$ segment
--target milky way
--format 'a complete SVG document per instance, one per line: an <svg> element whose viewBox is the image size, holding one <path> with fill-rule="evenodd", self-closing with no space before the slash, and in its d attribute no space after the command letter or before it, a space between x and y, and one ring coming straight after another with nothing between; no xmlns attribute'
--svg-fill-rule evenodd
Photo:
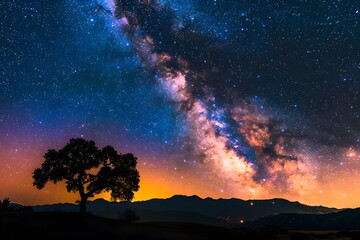
<svg viewBox="0 0 360 240"><path fill-rule="evenodd" d="M232 188L238 189L238 192L248 192L252 195L261 195L263 191L270 191L274 188L280 190L302 192L305 187L313 187L313 184L309 184L309 169L301 169L297 161L303 161L295 156L288 155L287 150L291 148L292 139L286 136L287 132L285 126L277 126L274 120L269 119L248 104L227 108L217 106L217 99L212 93L213 91L205 85L199 90L201 97L196 97L192 88L201 79L197 75L197 71L192 71L191 65L177 53L176 46L168 46L175 49L171 56L166 52L158 52L153 37L142 31L142 22L161 22L164 16L174 16L172 11L156 2L136 2L130 3L122 1L118 1L114 12L123 31L132 41L134 47L148 70L154 73L157 86L162 90L167 98L186 118L187 135L193 152L202 163L215 169L216 174L229 181ZM174 41L180 41L184 34L172 24L168 24L167 35L174 35ZM137 16L143 12L148 14L141 15L140 21ZM174 19L167 19L171 23ZM228 74L224 70L223 75ZM211 61L213 56L209 55ZM218 80L222 80L221 76Z"/></svg>
<svg viewBox="0 0 360 240"><path fill-rule="evenodd" d="M275 1L266 3L254 1L177 1L173 0L143 1L118 0L88 1L80 4L71 0L60 3L43 3L31 2L22 4L8 3L4 11L1 31L5 36L2 53L6 61L2 61L1 129L3 133L1 159L6 169L12 169L1 174L11 186L18 183L24 184L14 196L23 201L38 202L37 197L21 197L21 189L31 189L26 180L33 167L40 163L43 152L48 148L62 146L66 140L74 135L93 139L101 145L111 144L123 151L131 151L139 156L143 189L154 184L167 189L165 195L179 193L218 197L259 198L284 197L313 204L336 204L343 207L356 204L356 191L352 189L360 180L356 175L358 170L359 126L360 109L358 104L360 64L360 50L356 40L359 36L358 23L360 15L356 4L342 2L314 4L300 1ZM146 195L140 192L137 199L164 196L157 191ZM3 193L10 195L9 189L4 188Z"/></svg>

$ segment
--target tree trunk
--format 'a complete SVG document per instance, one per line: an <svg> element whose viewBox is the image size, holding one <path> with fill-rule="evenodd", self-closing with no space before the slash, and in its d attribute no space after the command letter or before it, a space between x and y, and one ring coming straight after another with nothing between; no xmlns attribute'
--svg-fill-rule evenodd
<svg viewBox="0 0 360 240"><path fill-rule="evenodd" d="M81 199L81 201L79 203L80 211L80 215L85 216L86 214L86 205L87 199Z"/></svg>

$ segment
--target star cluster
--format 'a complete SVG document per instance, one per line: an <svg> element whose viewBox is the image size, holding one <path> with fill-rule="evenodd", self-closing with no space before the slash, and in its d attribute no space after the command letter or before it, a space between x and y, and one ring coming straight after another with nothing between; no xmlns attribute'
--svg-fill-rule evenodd
<svg viewBox="0 0 360 240"><path fill-rule="evenodd" d="M354 189L358 185L360 131L358 122L360 117L359 94L360 59L359 38L360 4L347 1L303 1L147 0L103 0L44 2L35 1L19 2L8 0L0 4L1 13L0 144L0 180L5 183L0 189L1 193L19 202L34 203L61 200L71 201L75 196L68 197L62 190L54 194L56 186L49 186L47 193L36 193L31 185L31 171L40 164L42 155L48 148L61 147L71 137L82 137L95 140L99 145L111 144L121 152L132 152L139 157L141 188L135 199L165 197L175 193L217 197L260 198L283 197L311 204L321 204L341 207L358 206L357 198L359 191Z"/></svg>

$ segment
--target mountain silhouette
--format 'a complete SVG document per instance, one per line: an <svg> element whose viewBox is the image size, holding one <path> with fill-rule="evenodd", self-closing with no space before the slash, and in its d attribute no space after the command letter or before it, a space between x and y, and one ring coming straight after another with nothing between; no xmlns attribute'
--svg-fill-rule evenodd
<svg viewBox="0 0 360 240"><path fill-rule="evenodd" d="M297 202L293 202L283 199L257 200L225 199L217 199L207 198L203 199L197 196L188 196L176 195L167 199L153 199L145 201L115 203L100 199L88 203L88 212L94 215L108 218L119 219L125 210L132 210L140 217L140 221L144 222L155 221L178 222L198 223L217 226L227 226L232 227L238 224L256 220L268 216L278 215L283 213L312 214L321 214L332 213L340 211L339 209L320 206L308 206ZM78 212L78 205L66 203L64 204L55 204L49 205L33 206L34 212Z"/></svg>

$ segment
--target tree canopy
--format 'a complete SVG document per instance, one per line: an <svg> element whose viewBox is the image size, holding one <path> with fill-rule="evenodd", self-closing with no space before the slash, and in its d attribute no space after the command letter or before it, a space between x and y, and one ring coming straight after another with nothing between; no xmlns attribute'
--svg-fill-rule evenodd
<svg viewBox="0 0 360 240"><path fill-rule="evenodd" d="M60 150L49 149L44 156L44 161L40 168L36 168L33 173L33 185L39 189L43 189L48 181L55 184L61 181L65 181L67 192L79 192L80 196L79 204L81 213L86 213L86 203L88 198L93 196L102 192L111 192L112 200L120 200L131 201L134 196L134 192L138 191L139 187L139 174L136 168L137 163L137 159L132 153L123 154L119 153L111 146L107 146L101 149L96 146L94 141L90 141L80 138L72 139Z"/></svg>

